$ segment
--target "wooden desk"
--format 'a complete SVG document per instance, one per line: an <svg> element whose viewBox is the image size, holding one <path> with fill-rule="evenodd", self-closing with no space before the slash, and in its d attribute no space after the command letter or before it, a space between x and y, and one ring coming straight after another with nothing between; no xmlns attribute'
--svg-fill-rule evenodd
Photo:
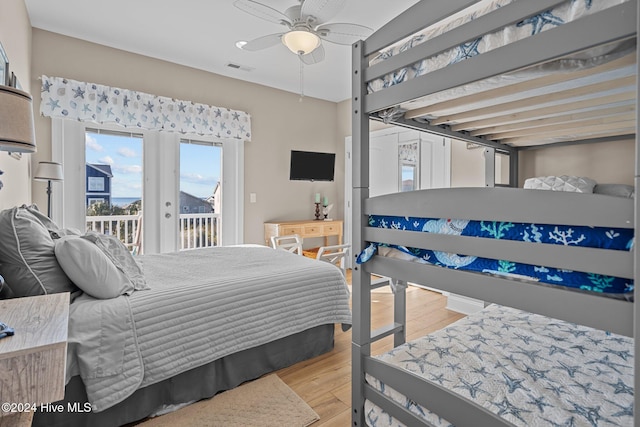
<svg viewBox="0 0 640 427"><path fill-rule="evenodd" d="M40 404L53 402L64 399L69 302L69 293L0 300L0 321L15 329L15 335L0 339L0 394L2 403L14 404L13 412L0 411L0 426L9 426L30 425L34 413L30 406L34 405L40 410Z"/></svg>
<svg viewBox="0 0 640 427"><path fill-rule="evenodd" d="M342 244L343 234L343 220L332 220L328 221L320 220L303 220L299 221L282 221L264 222L265 240L266 246L271 246L271 236L283 236L296 234L303 238L324 237L325 241L324 245L328 247L330 236L337 236L338 244Z"/></svg>

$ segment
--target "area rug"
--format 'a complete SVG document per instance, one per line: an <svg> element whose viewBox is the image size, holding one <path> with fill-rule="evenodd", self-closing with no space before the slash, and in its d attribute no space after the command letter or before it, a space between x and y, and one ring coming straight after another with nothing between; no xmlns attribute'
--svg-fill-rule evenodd
<svg viewBox="0 0 640 427"><path fill-rule="evenodd" d="M276 374L272 374L267 376L244 384L234 389L219 394L210 399L198 402L171 413L147 420L136 427L173 427L178 426L207 427L305 427L320 419L318 415L292 390Z"/></svg>

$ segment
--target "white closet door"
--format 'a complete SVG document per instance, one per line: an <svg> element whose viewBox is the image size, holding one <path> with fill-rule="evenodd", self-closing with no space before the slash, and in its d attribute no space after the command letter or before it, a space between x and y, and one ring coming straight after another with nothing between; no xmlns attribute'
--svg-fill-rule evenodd
<svg viewBox="0 0 640 427"><path fill-rule="evenodd" d="M389 133L370 137L370 163L371 165L369 174L370 180L370 197L398 192L398 178L399 174L398 151L398 136L397 132Z"/></svg>
<svg viewBox="0 0 640 427"><path fill-rule="evenodd" d="M450 166L451 152L451 139L430 134L420 133L420 153L421 157L420 162L421 172L420 189L441 188L447 188L451 186L451 170Z"/></svg>

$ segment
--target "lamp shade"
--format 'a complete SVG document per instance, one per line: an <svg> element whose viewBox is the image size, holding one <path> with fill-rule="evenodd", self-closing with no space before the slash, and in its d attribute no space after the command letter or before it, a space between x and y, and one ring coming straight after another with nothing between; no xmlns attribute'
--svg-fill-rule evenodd
<svg viewBox="0 0 640 427"><path fill-rule="evenodd" d="M298 54L305 55L312 52L314 50L320 45L320 38L315 34L308 31L300 30L295 30L287 33L282 36L282 41L285 46L290 49L293 53Z"/></svg>
<svg viewBox="0 0 640 427"><path fill-rule="evenodd" d="M44 161L39 163L34 178L35 180L46 181L62 181L63 177L62 164L55 162L48 162Z"/></svg>
<svg viewBox="0 0 640 427"><path fill-rule="evenodd" d="M32 97L27 93L12 87L6 86L0 86L0 150L15 152L21 152L30 153L36 151L34 121L32 106Z"/></svg>

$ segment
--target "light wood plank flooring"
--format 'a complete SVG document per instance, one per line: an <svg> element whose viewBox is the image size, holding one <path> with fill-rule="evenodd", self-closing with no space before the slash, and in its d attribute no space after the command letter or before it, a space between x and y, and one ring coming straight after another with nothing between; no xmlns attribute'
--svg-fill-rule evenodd
<svg viewBox="0 0 640 427"><path fill-rule="evenodd" d="M312 427L342 427L351 425L351 331L343 332L338 324L335 330L335 346L331 352L278 371L275 373L313 408L321 418ZM409 287L407 291L407 340L414 339L439 329L463 317L463 315L446 309L446 298L434 292L415 287ZM387 287L376 290L372 296L372 329L391 323L393 314L393 297ZM392 337L388 337L372 345L372 354L379 354L392 348ZM350 273L347 278L350 283Z"/></svg>

